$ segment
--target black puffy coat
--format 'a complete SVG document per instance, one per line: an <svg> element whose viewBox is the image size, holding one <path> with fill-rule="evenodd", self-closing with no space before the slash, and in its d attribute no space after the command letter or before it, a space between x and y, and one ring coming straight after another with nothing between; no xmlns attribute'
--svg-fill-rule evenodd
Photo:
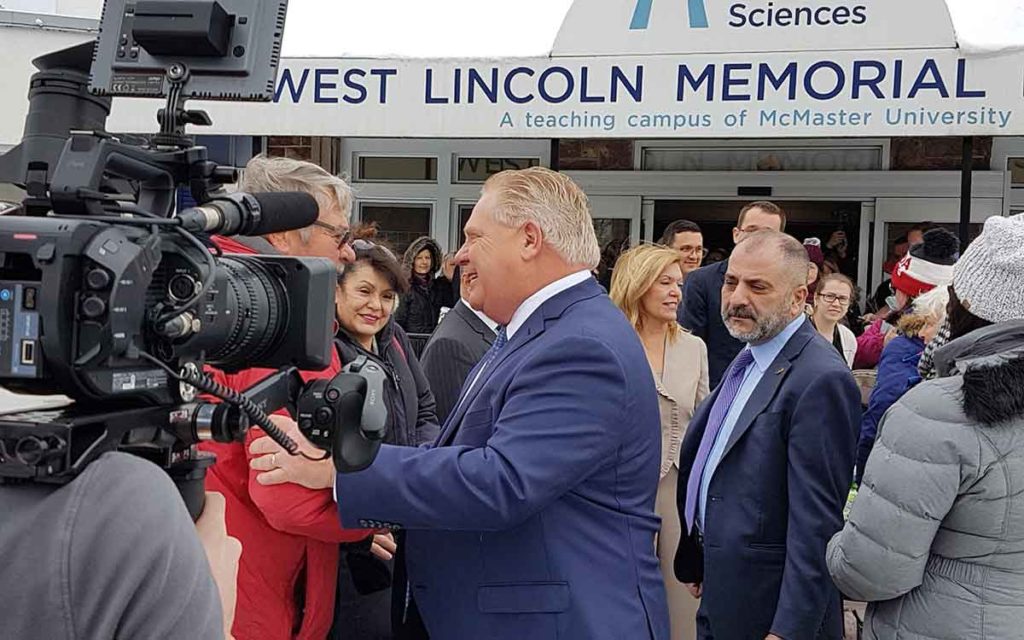
<svg viewBox="0 0 1024 640"><path fill-rule="evenodd" d="M395 315L396 320L407 333L431 334L437 326L441 308L454 306L454 298L451 283L445 278L434 277L441 265L441 251L437 242L428 237L421 237L414 241L405 252L403 259L403 267L410 281L410 291L403 295ZM426 278L417 277L413 271L413 263L415 256L426 248L430 252L432 262L430 271Z"/></svg>

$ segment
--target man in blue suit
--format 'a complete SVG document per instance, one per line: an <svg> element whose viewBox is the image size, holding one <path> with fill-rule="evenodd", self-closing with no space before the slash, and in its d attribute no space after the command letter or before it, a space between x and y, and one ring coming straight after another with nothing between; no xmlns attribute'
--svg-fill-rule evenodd
<svg viewBox="0 0 1024 640"><path fill-rule="evenodd" d="M410 587L432 640L668 640L668 609L653 542L660 523L654 510L660 460L660 424L656 392L641 343L626 319L590 275L600 256L584 193L566 176L541 168L499 173L488 181L465 229L467 241L455 258L468 279L464 290L468 303L502 325L492 347L470 374L435 446L419 448L382 446L374 463L364 472L337 476L335 492L343 526L406 528Z"/></svg>
<svg viewBox="0 0 1024 640"><path fill-rule="evenodd" d="M678 321L685 328L704 341L708 347L710 385L713 390L719 383L733 359L743 348L743 343L731 335L721 318L721 294L728 262L724 261L700 268L688 274L684 285L683 300L678 310ZM785 231L786 214L778 205L764 200L747 204L740 210L737 225L732 231L734 243L738 245L748 236L761 230Z"/></svg>
<svg viewBox="0 0 1024 640"><path fill-rule="evenodd" d="M722 295L722 315L731 334L746 345L723 376L722 382L692 418L681 452L678 499L684 534L675 560L676 576L702 599L697 621L699 638L726 640L840 640L843 636L841 596L829 577L825 556L827 542L842 526L842 513L851 483L860 417L860 393L850 371L832 345L821 339L803 313L809 264L804 247L790 236L763 230L739 243L728 263Z"/></svg>

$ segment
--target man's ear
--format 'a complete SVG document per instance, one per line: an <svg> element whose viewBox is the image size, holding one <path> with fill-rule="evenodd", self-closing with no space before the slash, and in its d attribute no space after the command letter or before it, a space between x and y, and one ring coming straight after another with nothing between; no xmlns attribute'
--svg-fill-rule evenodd
<svg viewBox="0 0 1024 640"><path fill-rule="evenodd" d="M806 285L802 285L797 287L793 294L794 298L793 303L795 309L803 310L805 306L809 290Z"/></svg>
<svg viewBox="0 0 1024 640"><path fill-rule="evenodd" d="M522 228L522 254L524 259L531 259L537 256L541 252L543 245L543 232L537 223L531 220L525 223Z"/></svg>
<svg viewBox="0 0 1024 640"><path fill-rule="evenodd" d="M292 252L292 240L290 235L286 232L277 232L265 236L265 239L276 249L283 254L290 255Z"/></svg>

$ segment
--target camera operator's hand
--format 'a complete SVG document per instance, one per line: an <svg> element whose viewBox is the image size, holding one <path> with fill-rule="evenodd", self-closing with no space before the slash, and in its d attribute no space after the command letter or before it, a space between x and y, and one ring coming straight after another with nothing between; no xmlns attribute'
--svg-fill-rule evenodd
<svg viewBox="0 0 1024 640"><path fill-rule="evenodd" d="M231 629L234 622L237 593L237 580L238 566L242 547L240 542L227 534L225 516L225 500L222 494L207 492L205 498L204 510L195 525L208 560L214 580L220 595L224 618L224 638L231 638Z"/></svg>
<svg viewBox="0 0 1024 640"><path fill-rule="evenodd" d="M336 471L330 458L324 460L312 461L298 455L292 456L268 436L264 436L255 440L250 444L249 451L254 456L250 462L250 467L255 470L264 472L256 476L256 481L263 485L274 485L286 483L293 483L315 490L332 488ZM269 418L290 437L299 444L299 450L310 456L319 458L325 455L324 451L315 447L301 434L295 421L286 416L274 415Z"/></svg>

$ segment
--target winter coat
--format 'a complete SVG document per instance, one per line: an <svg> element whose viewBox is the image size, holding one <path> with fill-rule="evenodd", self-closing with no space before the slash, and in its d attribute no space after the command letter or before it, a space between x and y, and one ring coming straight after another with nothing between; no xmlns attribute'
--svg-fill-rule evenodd
<svg viewBox="0 0 1024 640"><path fill-rule="evenodd" d="M344 363L352 362L357 356L364 355L381 364L387 374L388 380L385 390L385 399L388 409L388 428L384 443L402 446L417 446L434 441L439 434L438 420L435 411L435 400L407 335L392 319L377 336L377 354L368 352L342 330L337 335L335 341Z"/></svg>
<svg viewBox="0 0 1024 640"><path fill-rule="evenodd" d="M205 489L225 496L227 533L242 542L237 583L237 606L232 632L237 640L290 639L319 640L327 636L334 610L338 559L338 543L363 540L373 533L368 530L348 530L341 527L331 489L314 491L295 484L264 486L256 481L257 472L250 469L249 444L265 433L255 428L250 430L242 443L202 443L199 449L216 454L216 463L206 472ZM251 369L229 375L210 369L216 381L238 391L244 390L273 373L271 369ZM253 254L256 249L231 239L217 238L215 243L226 253ZM301 372L304 380L334 377L342 365L335 352L330 367L322 371ZM254 238L253 245L264 253L273 250L263 240ZM295 597L296 592L305 592L304 603Z"/></svg>
<svg viewBox="0 0 1024 640"><path fill-rule="evenodd" d="M884 347L884 341L886 332L883 328L883 319L875 319L857 340L857 350L853 366L854 370L875 368L879 363Z"/></svg>
<svg viewBox="0 0 1024 640"><path fill-rule="evenodd" d="M410 245L403 257L403 266L410 282L410 291L403 295L395 315L395 320L408 333L429 334L433 332L438 323L441 308L454 306L451 283L447 279L434 277L441 265L441 251L437 242L428 237L421 237ZM430 271L425 279L417 277L413 271L414 257L424 249L430 251L432 263Z"/></svg>
<svg viewBox="0 0 1024 640"><path fill-rule="evenodd" d="M877 381L871 394L867 410L862 417L858 447L857 468L856 480L859 483L863 476L864 468L875 442L878 425L886 411L902 396L922 380L917 366L925 347L922 338L899 335L884 348L878 368Z"/></svg>
<svg viewBox="0 0 1024 640"><path fill-rule="evenodd" d="M1024 639L1024 478L1024 325L1019 319L981 329L952 342L935 352L938 379L925 381L903 396L882 420L878 441L845 528L829 542L827 556L829 570L838 587L852 599L870 602L864 630L866 639L950 640L955 639Z"/></svg>

